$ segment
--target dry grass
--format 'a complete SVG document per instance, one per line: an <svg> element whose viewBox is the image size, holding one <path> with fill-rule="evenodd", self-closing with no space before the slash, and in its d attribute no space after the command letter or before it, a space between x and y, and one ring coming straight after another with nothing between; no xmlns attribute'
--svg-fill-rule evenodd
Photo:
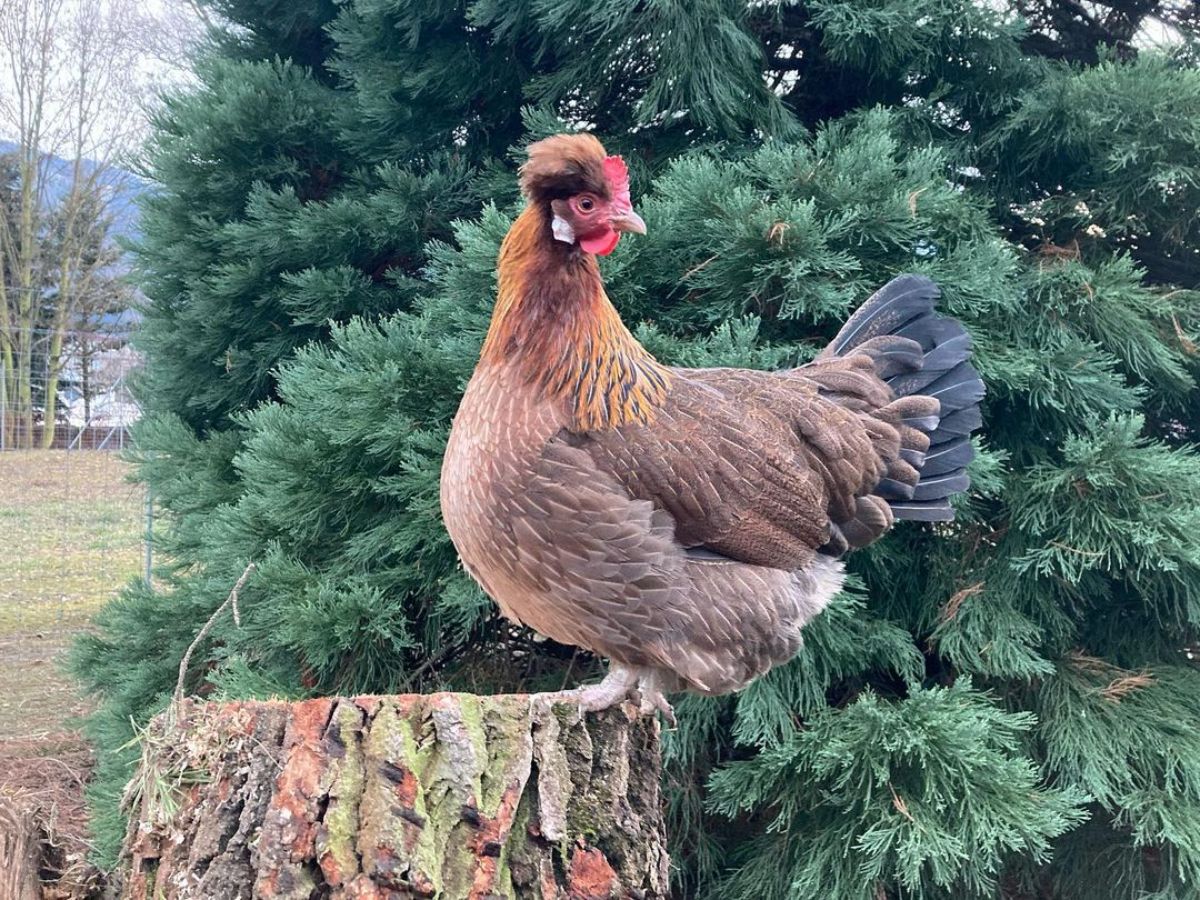
<svg viewBox="0 0 1200 900"><path fill-rule="evenodd" d="M87 846L82 790L91 766L91 752L74 725L87 708L63 666L63 658L75 635L87 626L92 614L142 569L143 488L126 480L129 468L113 453L91 451L0 452L0 648L0 799L15 800L33 809L50 836L56 867L69 896L86 896L95 874L83 861Z"/></svg>
<svg viewBox="0 0 1200 900"><path fill-rule="evenodd" d="M88 838L84 788L93 763L92 752L77 739L50 743L43 741L9 742L6 746L7 755L0 757L0 803L14 809L26 811L42 834L43 900L82 900L101 897L102 876L88 859L91 848Z"/></svg>

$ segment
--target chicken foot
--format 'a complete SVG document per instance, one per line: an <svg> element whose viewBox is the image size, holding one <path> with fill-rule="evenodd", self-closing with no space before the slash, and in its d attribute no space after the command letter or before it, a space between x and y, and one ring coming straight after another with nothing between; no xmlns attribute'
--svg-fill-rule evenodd
<svg viewBox="0 0 1200 900"><path fill-rule="evenodd" d="M642 715L650 715L657 711L662 712L667 723L674 728L676 721L672 708L663 693L661 675L656 669L631 667L613 662L603 680L597 684L582 686L576 689L534 694L531 698L537 701L562 702L578 705L585 713L604 710L620 703L636 691L639 698L639 710Z"/></svg>
<svg viewBox="0 0 1200 900"><path fill-rule="evenodd" d="M637 690L640 696L639 711L644 715L652 715L656 710L662 713L665 721L672 729L677 727L677 721L672 707L666 697L663 690L662 674L658 669L639 669Z"/></svg>

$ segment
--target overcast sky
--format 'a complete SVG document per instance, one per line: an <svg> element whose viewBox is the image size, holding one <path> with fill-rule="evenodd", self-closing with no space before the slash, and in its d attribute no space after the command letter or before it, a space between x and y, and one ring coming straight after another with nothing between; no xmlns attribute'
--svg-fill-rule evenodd
<svg viewBox="0 0 1200 900"><path fill-rule="evenodd" d="M16 140L22 127L16 72L20 64L14 52L14 34L22 13L54 8L57 12L50 45L54 73L47 94L46 132L41 150L71 156L71 129L80 116L76 89L82 41L91 39L98 60L104 56L116 62L110 75L92 75L96 96L89 99L84 116L90 124L84 143L91 149L84 155L111 158L134 152L145 137L148 110L159 88L188 79L188 50L202 34L202 25L192 5L184 0L0 0L0 139ZM87 35L81 38L80 20ZM98 62L93 71L104 71Z"/></svg>

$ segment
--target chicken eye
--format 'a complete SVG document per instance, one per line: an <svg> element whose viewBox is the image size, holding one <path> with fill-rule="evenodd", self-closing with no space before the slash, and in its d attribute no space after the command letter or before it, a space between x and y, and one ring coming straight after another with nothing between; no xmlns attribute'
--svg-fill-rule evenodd
<svg viewBox="0 0 1200 900"><path fill-rule="evenodd" d="M579 208L584 212L590 212L594 209L595 201L589 197L583 197L578 202Z"/></svg>

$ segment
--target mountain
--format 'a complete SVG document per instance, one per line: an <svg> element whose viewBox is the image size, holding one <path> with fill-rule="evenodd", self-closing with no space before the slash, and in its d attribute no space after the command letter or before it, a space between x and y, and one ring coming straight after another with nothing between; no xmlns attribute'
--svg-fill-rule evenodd
<svg viewBox="0 0 1200 900"><path fill-rule="evenodd" d="M109 166L99 175L98 180L102 183L121 187L121 201L113 206L113 235L120 238L134 238L139 235L137 198L152 187L150 182L121 167ZM73 161L51 154L46 161L46 203L49 208L57 205L71 190ZM0 157L17 152L18 144L9 140L0 140ZM84 160L84 168L90 175L100 164L90 160Z"/></svg>

